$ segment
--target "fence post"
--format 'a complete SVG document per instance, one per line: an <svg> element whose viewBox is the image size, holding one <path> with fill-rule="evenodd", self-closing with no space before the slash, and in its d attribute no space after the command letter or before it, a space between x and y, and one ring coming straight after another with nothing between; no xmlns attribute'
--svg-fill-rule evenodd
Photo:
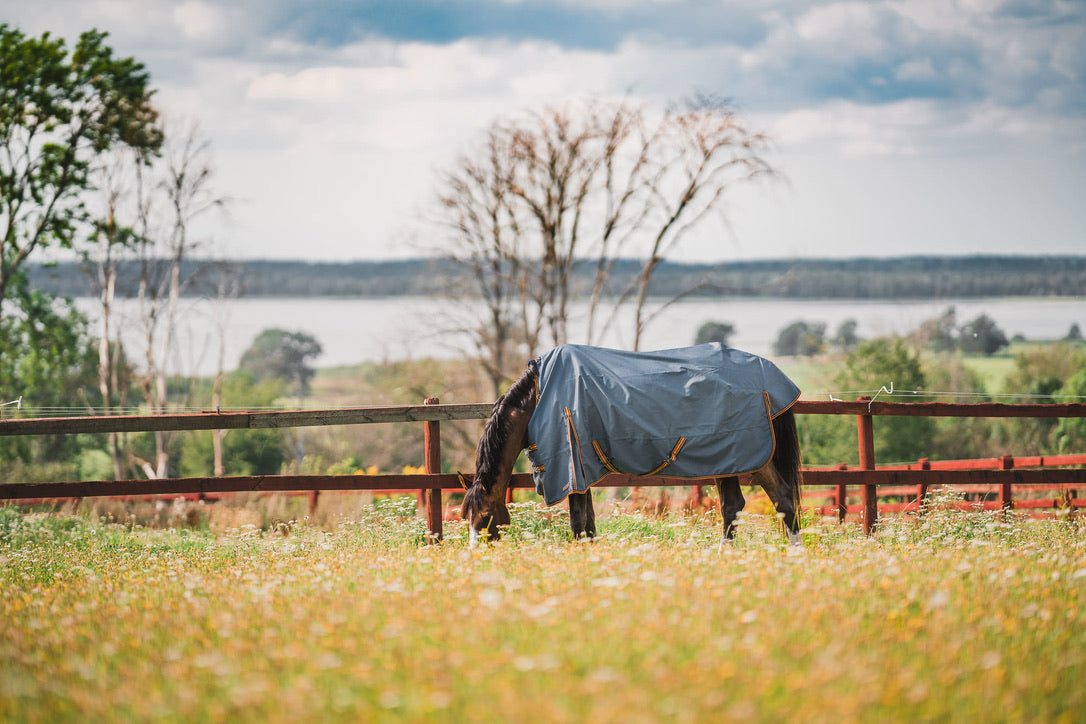
<svg viewBox="0 0 1086 724"><path fill-rule="evenodd" d="M837 514L839 522L844 522L847 514L847 485L843 484L838 484L835 491L835 495L837 510ZM847 470L848 466L844 463L840 463L837 470Z"/></svg>
<svg viewBox="0 0 1086 724"><path fill-rule="evenodd" d="M438 421L425 421L424 426L424 466L426 474L441 474L440 438L440 427ZM427 527L430 543L439 542L443 538L442 491L440 487L428 489L425 493L427 521ZM425 405L435 405L439 403L439 398L431 397L424 400Z"/></svg>
<svg viewBox="0 0 1086 724"><path fill-rule="evenodd" d="M999 499L1002 511L1005 513L1013 508L1013 496L1011 483L1001 483L1000 488ZM1014 465L1014 460L1012 456L1008 455L1003 455L1000 459L1000 469L1007 470L1013 469Z"/></svg>
<svg viewBox="0 0 1086 724"><path fill-rule="evenodd" d="M859 455L859 467L863 470L875 470L875 462L873 420L871 413L857 415ZM872 484L863 484L862 489L862 506L863 526L865 535L871 535L878 518L877 503L877 493L876 486ZM860 401L870 401L869 397L859 397Z"/></svg>

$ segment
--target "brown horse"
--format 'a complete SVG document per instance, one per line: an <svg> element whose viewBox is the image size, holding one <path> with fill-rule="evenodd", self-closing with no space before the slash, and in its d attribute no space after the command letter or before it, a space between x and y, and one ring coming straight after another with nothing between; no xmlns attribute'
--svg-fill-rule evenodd
<svg viewBox="0 0 1086 724"><path fill-rule="evenodd" d="M522 450L528 449L531 456L537 442L529 439L529 424L538 405L540 392L538 363L531 363L528 368L494 404L478 446L474 482L469 486L462 480L466 493L461 512L470 525L471 544L476 546L484 530L491 542L500 538L500 528L511 523L505 500L514 466ZM761 486L768 494L783 522L786 534L793 544L799 544L800 452L794 414L789 404L787 408L773 416L764 433L773 437L764 444L773 450L769 460L751 472L752 482ZM734 536L738 514L746 504L737 474L724 474L718 469L714 474L700 475L694 479L714 479L717 488L723 524L722 544ZM591 490L574 490L565 493L569 502L570 524L574 537L595 536L596 528ZM770 366L764 360L747 356ZM608 464L610 472L619 472ZM670 462L665 459L661 469Z"/></svg>

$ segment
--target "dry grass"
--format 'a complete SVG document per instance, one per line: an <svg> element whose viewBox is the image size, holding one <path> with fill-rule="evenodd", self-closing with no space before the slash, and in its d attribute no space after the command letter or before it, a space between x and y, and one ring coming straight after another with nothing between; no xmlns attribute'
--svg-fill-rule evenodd
<svg viewBox="0 0 1086 724"><path fill-rule="evenodd" d="M446 543L428 548L411 497L357 502L352 519L328 530L297 524L283 530L240 527L224 532L132 528L68 516L28 516L0 508L0 719L7 721L197 720L470 721L1076 721L1086 704L1086 531L1072 524L930 509L924 519L888 520L876 538L865 539L855 527L809 519L802 551L785 547L772 518L748 514L736 543L718 550L719 527L713 517L614 513L601 521L603 537L591 545L569 542L564 518L530 503L515 505L513 527L497 546L469 551L462 524L448 523Z"/></svg>

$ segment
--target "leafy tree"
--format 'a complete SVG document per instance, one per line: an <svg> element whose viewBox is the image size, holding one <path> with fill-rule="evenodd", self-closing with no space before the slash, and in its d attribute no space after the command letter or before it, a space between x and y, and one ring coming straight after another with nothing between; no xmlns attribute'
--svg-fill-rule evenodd
<svg viewBox="0 0 1086 724"><path fill-rule="evenodd" d="M855 349L846 356L841 369L833 381L836 388L853 399L862 394L872 395L883 387L913 390L925 389L927 382L920 356L901 338L860 341ZM838 463L858 464L856 423L853 418L834 415L806 416L800 428L802 450L805 464L830 465ZM915 417L879 417L874 421L876 461L882 463L913 461L923 457L938 457L934 448L936 424L931 418Z"/></svg>
<svg viewBox="0 0 1086 724"><path fill-rule="evenodd" d="M798 429L804 465L833 465L844 463L854 466L858 464L858 453L856 424L853 418L837 415L810 415L802 417Z"/></svg>
<svg viewBox="0 0 1086 724"><path fill-rule="evenodd" d="M69 56L63 40L53 40L48 33L32 39L15 29L0 23L0 66L3 70L3 81L0 85L0 225L4 226L0 243L0 315L22 265L36 251L54 245L71 249L87 219L84 196L95 159L113 146L124 145L154 152L161 142L145 69L132 58L117 59L105 44L106 34L94 30L83 33Z"/></svg>
<svg viewBox="0 0 1086 724"><path fill-rule="evenodd" d="M1065 343L1058 343L1018 353L1015 358L1014 368L1004 381L1004 393L1011 396L1010 401L1027 403L1048 402L1054 401L1052 396L1059 393L1070 379L1086 367L1086 352L1081 347ZM1057 424L1057 419L1041 419L1023 418L1003 420L999 423L997 439L1005 454L1022 455L1035 455L1051 453L1056 443L1051 439Z"/></svg>
<svg viewBox="0 0 1086 724"><path fill-rule="evenodd" d="M992 319L984 314L982 314L975 319L962 325L959 332L959 343L962 350L967 353L978 354L990 356L1009 344L1008 339Z"/></svg>
<svg viewBox="0 0 1086 724"><path fill-rule="evenodd" d="M222 439L224 475L256 475L280 473L286 457L285 431L278 429L258 429L254 430L228 430ZM223 403L232 407L260 407L272 405L282 395L284 383L279 379L267 379L257 383L250 372L239 370L227 376L223 383L221 395ZM182 442L178 466L183 476L207 476L213 470L214 460L213 431L199 431L187 435Z"/></svg>
<svg viewBox="0 0 1086 724"><path fill-rule="evenodd" d="M319 356L322 352L321 346L315 338L302 332L289 332L279 329L267 329L260 333L249 348L244 352L239 364L239 369L249 372L256 383L270 379L279 379L292 386L294 392L300 397L304 397L309 391L309 383L315 372L308 364L309 359Z"/></svg>
<svg viewBox="0 0 1086 724"><path fill-rule="evenodd" d="M697 331L694 344L701 344L713 342L718 342L724 345L728 345L730 339L735 332L734 326L730 324L711 321L701 325Z"/></svg>
<svg viewBox="0 0 1086 724"><path fill-rule="evenodd" d="M1067 334L1064 339L1064 341L1075 342L1080 342L1084 339L1078 323L1072 323L1072 324Z"/></svg>
<svg viewBox="0 0 1086 724"><path fill-rule="evenodd" d="M1086 418L1062 418L1057 422L1053 435L1055 445L1058 452L1066 454L1086 452ZM1060 395L1082 399L1086 399L1086 366L1073 374L1059 391Z"/></svg>
<svg viewBox="0 0 1086 724"><path fill-rule="evenodd" d="M26 291L20 279L18 300L25 313L0 317L0 337L3 347L0 351L0 394L4 402L21 397L23 406L39 413L47 412L51 408L68 408L99 404L95 389L95 356L86 336L86 321L71 307L54 303L45 295ZM20 461L27 464L65 461L75 453L75 443L71 436L0 437L0 461Z"/></svg>
<svg viewBox="0 0 1086 724"><path fill-rule="evenodd" d="M953 351L957 345L957 328L956 309L952 306L946 309L940 316L923 322L916 334L921 345L937 351Z"/></svg>
<svg viewBox="0 0 1086 724"><path fill-rule="evenodd" d="M775 354L793 356L814 356L823 350L825 346L826 323L810 323L803 321L796 321L781 330L773 347Z"/></svg>
<svg viewBox="0 0 1086 724"><path fill-rule="evenodd" d="M926 382L920 357L900 338L871 340L860 343L854 352L847 356L844 366L834 381L840 390L879 390L892 384L895 390L923 390ZM931 418L919 417L880 417L875 422L875 460L886 463L911 461L931 455L935 424Z"/></svg>
<svg viewBox="0 0 1086 724"><path fill-rule="evenodd" d="M991 419L942 417L934 419L936 430L931 450L923 456L935 459L960 459L996 456L1001 452L993 446L993 426ZM962 401L973 401L969 395L976 395L976 400L986 401L986 389L982 376L964 363L960 352L952 355L943 354L925 357L923 370L927 387L933 390L954 394Z"/></svg>
<svg viewBox="0 0 1086 724"><path fill-rule="evenodd" d="M847 352L854 349L860 340L856 332L858 325L857 319L846 319L838 327L833 339L833 346L842 351Z"/></svg>

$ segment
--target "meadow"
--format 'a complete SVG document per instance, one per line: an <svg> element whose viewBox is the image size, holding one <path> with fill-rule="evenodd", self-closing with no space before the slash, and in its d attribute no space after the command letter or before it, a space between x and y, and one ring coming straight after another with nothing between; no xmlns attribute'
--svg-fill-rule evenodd
<svg viewBox="0 0 1086 724"><path fill-rule="evenodd" d="M412 497L400 496L357 505L347 519L323 528L300 521L272 527L150 529L94 517L0 511L0 721L593 721L597 722L716 721L1081 721L1086 692L1086 529L1078 522L948 510L945 498L934 498L922 516L885 519L874 537L866 539L855 525L808 517L802 549L786 547L772 517L746 514L737 541L720 549L718 516L610 514L600 520L602 536L591 544L570 541L564 514L528 502L513 505L513 525L499 544L469 550L463 524L447 522L445 543L427 547Z"/></svg>

